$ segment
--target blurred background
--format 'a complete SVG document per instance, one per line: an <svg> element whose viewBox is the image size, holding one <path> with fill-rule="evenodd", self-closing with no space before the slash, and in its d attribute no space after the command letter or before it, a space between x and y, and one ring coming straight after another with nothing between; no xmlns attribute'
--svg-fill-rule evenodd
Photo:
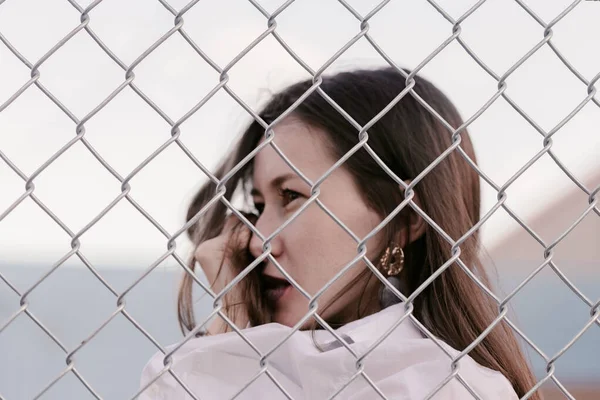
<svg viewBox="0 0 600 400"><path fill-rule="evenodd" d="M589 323L591 304L600 300L600 216L592 211L555 247L554 260L563 277L547 266L515 295L509 305L516 324L549 360L558 353ZM31 78L31 71L0 41L0 108L0 152L25 175L29 177L76 135L76 123L33 84L13 101L8 102ZM0 221L0 308L0 328L20 309L19 297L6 282L24 294L71 250L71 237L30 197L26 197ZM27 295L28 309L71 351L90 335L116 310L116 298L76 256L70 257ZM126 199L122 199L80 237L81 252L116 293L124 292L167 251L167 237ZM78 141L34 178L34 194L72 233L78 233L121 194L121 183ZM171 137L171 125L128 86L84 124L85 138L118 175L124 178ZM83 30L79 31L39 66L39 82L80 121L125 81L125 71ZM135 84L172 122L182 118L219 83L219 75L176 31L134 68ZM588 197L546 153L507 188L507 204L547 244L554 242L589 208ZM118 315L74 356L76 368L98 394L107 399L129 398L137 392L141 368L158 349L123 315ZM588 87L571 72L547 44L542 46L507 78L507 95L546 133L556 126L586 99ZM488 0L462 22L460 37L488 67L501 77L544 38L544 28L517 2ZM66 368L65 353L23 312L0 332L0 399L32 399ZM169 236L182 228L187 205L207 176L175 145L170 145L131 178L131 196ZM481 170L501 187L543 148L543 136L501 97L469 126ZM398 65L412 70L452 35L452 25L428 1L390 2L369 21L369 34ZM276 17L278 34L315 71L360 32L360 22L337 1L297 0ZM248 1L236 0L200 1L183 15L185 33L222 69L267 29L267 19ZM128 66L174 26L174 16L158 0L104 0L89 12L89 26L123 64ZM0 34L33 65L80 23L81 13L65 0L0 0ZM481 228L484 254L500 298L509 294L543 262L544 247L500 207ZM256 111L271 93L292 82L311 76L269 35L230 68L228 87ZM169 256L125 296L127 312L163 346L181 340L176 319L176 292L183 269ZM252 117L222 89L180 126L182 142L203 165L212 169ZM419 71L444 91L467 120L498 92L498 83L454 40ZM573 176L591 191L600 184L600 107L590 101L553 136L552 151ZM590 82L599 71L600 2L582 1L552 27L552 42L571 66ZM595 323L555 362L555 375L576 399L600 399L600 327ZM384 60L363 37L328 67L325 72L386 65ZM25 194L25 181L4 161L0 161L0 216ZM94 398L70 372L41 397L56 400ZM568 1L530 0L524 3L547 24L572 4ZM441 0L436 3L455 21L474 5L475 1ZM483 216L496 204L497 191L482 180ZM539 379L546 375L544 357L524 343ZM364 16L378 5L377 1L355 0L346 2ZM186 260L192 247L183 235L177 239L176 253ZM567 398L549 381L543 387L548 399ZM198 301L197 318L207 315L211 303L205 298ZM258 3L270 14L284 2L263 0ZM169 6L178 11L188 3L171 0ZM579 294L564 283L568 278Z"/></svg>

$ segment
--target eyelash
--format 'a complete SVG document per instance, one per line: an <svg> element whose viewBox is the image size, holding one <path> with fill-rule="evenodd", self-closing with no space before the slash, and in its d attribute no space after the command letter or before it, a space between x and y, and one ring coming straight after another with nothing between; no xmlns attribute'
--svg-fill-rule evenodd
<svg viewBox="0 0 600 400"><path fill-rule="evenodd" d="M281 188L278 192L279 197L283 198L287 195L293 195L298 196L290 200L286 203L285 202L284 207L288 204L298 199L301 195L297 192L290 189L285 188ZM260 203L255 203L254 206L256 214L259 215L263 212L264 208L264 204Z"/></svg>

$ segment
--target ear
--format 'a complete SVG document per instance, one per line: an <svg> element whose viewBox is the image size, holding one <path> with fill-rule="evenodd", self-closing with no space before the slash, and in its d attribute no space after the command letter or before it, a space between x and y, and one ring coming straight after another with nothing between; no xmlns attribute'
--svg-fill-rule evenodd
<svg viewBox="0 0 600 400"><path fill-rule="evenodd" d="M403 211L409 215L408 220L408 224L402 228L398 234L397 242L400 247L404 248L411 242L421 237L424 233L427 225L423 218L418 214L415 211L410 205L407 205ZM416 203L419 208L421 208L421 203L416 191L412 200ZM401 192L404 192L404 188L401 184L400 188ZM410 184L411 180L406 180L405 183Z"/></svg>

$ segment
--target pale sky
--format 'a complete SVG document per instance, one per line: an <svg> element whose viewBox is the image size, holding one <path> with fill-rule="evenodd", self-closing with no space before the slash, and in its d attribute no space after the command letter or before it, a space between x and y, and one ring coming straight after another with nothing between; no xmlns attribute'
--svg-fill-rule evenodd
<svg viewBox="0 0 600 400"><path fill-rule="evenodd" d="M80 230L120 194L120 183L78 142L34 179L35 193L74 233ZM85 124L87 140L121 176L125 176L170 137L170 126L128 87ZM125 72L82 30L40 66L40 82L81 120L125 80ZM75 124L33 85L0 114L0 150L28 176L76 135ZM176 33L135 68L135 84L175 121L185 114L218 83L218 74ZM588 96L586 86L569 71L547 45L542 47L507 79L507 94L544 130L548 132ZM461 39L498 75L502 75L543 38L544 29L514 1L489 0L462 23ZM543 137L501 97L469 127L481 169L501 186L543 147ZM452 26L427 1L392 1L370 20L370 35L398 65L413 69L452 34ZM277 17L277 31L298 55L316 71L360 30L360 22L334 0L297 0ZM205 177L175 144L170 146L131 180L131 196L171 234L182 226L188 202ZM82 251L94 265L147 266L166 251L166 239L124 199L81 238ZM213 61L223 67L267 28L267 19L245 0L201 1L184 15L184 29ZM158 1L128 1L106 0L90 12L90 27L128 65L172 27L174 18ZM0 5L0 31L32 64L78 24L81 15L65 0L8 0ZM53 263L70 250L70 238L29 198L0 222L0 263ZM255 110L267 99L270 92L309 76L270 35L231 69L229 86ZM497 83L454 41L424 67L420 73L442 89L456 105L466 121L497 92ZM229 145L250 120L250 116L222 90L181 126L181 140L206 167L214 167ZM600 108L590 101L577 115L553 136L553 150L567 168L590 188L600 184L592 178L600 167ZM599 72L600 2L584 1L554 27L553 43L588 82ZM579 190L546 154L508 189L508 203L526 222L567 191ZM30 71L0 42L0 105L29 80ZM335 62L326 72L386 64L363 37ZM24 193L26 185L4 162L0 161L0 214ZM484 242L490 247L518 225L501 209L483 226ZM526 3L548 23L571 2L535 0ZM456 19L475 2L448 0L436 2ZM494 205L497 193L483 182L482 191L484 213ZM365 16L378 1L347 1ZM282 2L259 1L267 11L274 11ZM186 240L179 240L178 253L185 256L189 248ZM186 1L170 1L171 6L179 10Z"/></svg>

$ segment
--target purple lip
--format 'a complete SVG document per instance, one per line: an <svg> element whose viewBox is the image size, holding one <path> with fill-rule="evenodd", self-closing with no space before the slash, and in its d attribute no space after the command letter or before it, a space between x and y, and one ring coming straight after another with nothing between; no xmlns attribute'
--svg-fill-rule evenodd
<svg viewBox="0 0 600 400"><path fill-rule="evenodd" d="M288 284L287 286L282 286L278 288L274 289L270 289L266 291L266 295L269 301L274 302L272 303L277 303L284 295L291 286L291 285Z"/></svg>
<svg viewBox="0 0 600 400"><path fill-rule="evenodd" d="M286 280L274 277L267 275L262 275L262 280L265 294L267 298L270 302L275 303L284 295L291 286L289 282Z"/></svg>

